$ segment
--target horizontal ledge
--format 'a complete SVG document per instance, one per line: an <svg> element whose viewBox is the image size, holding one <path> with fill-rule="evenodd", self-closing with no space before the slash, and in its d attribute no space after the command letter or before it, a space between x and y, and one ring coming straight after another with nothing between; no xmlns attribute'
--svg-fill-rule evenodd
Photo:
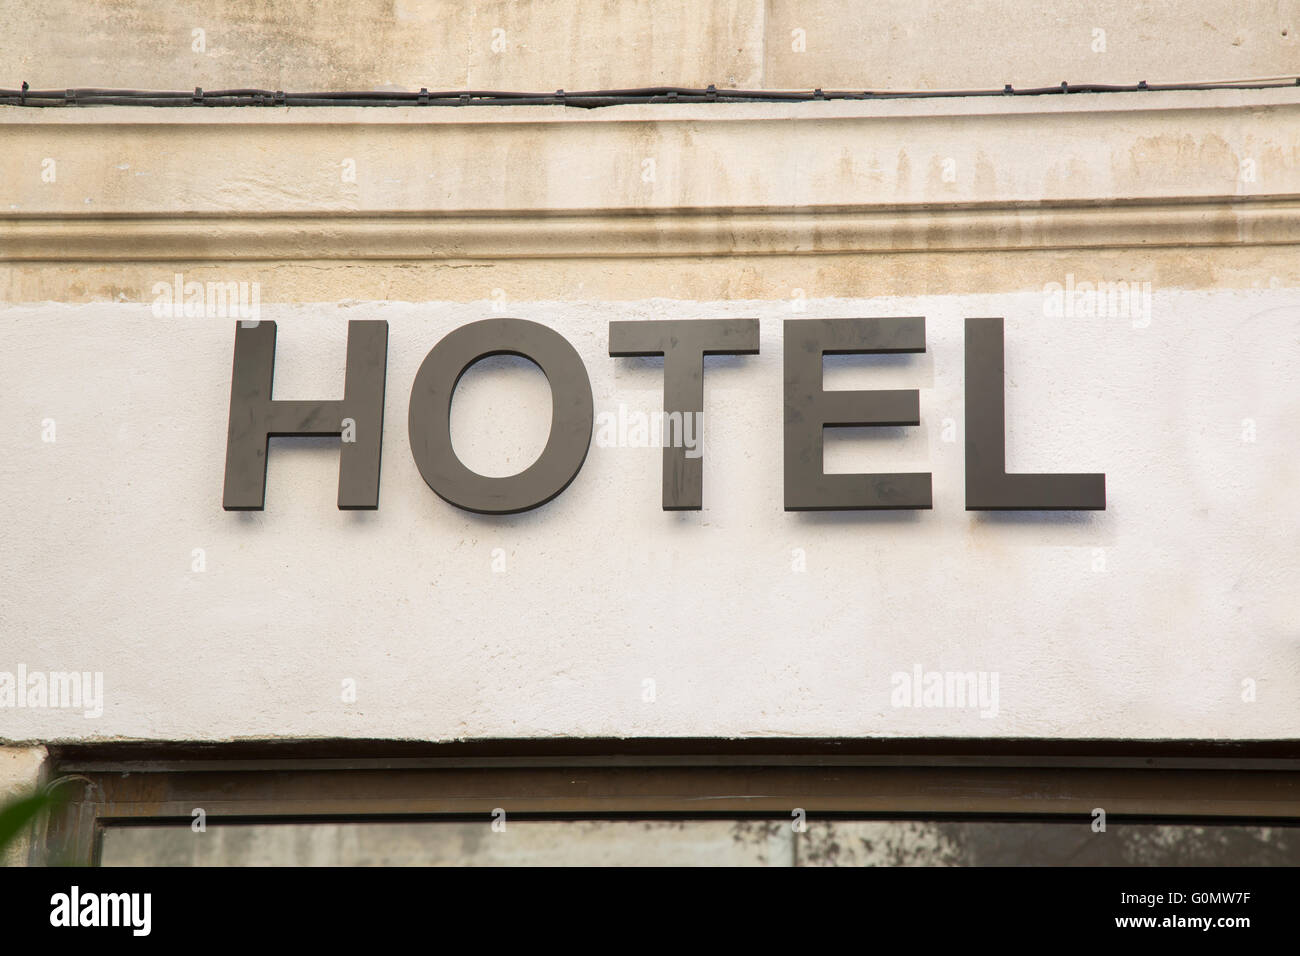
<svg viewBox="0 0 1300 956"><path fill-rule="evenodd" d="M1030 203L738 209L592 210L441 213L319 212L271 214L97 215L36 214L0 218L0 261L223 261L246 260L492 260L538 258L637 258L736 255L817 255L858 253L1029 251L1055 249L1289 245L1300 243L1300 196L1142 200L1110 203Z"/></svg>
<svg viewBox="0 0 1300 956"><path fill-rule="evenodd" d="M153 764L155 769L192 769L209 763L311 761L333 762L431 760L436 764L470 759L501 762L534 761L566 766L573 759L594 759L614 765L660 758L679 764L761 760L796 763L807 757L814 761L911 762L1031 763L1046 760L1083 766L1123 765L1133 760L1151 768L1181 761L1229 767L1300 765L1300 738L1258 739L1188 739L1005 737L862 737L830 738L754 736L737 738L675 737L566 737L458 739L437 741L352 738L281 739L246 739L218 741L138 740L52 742L48 745L51 758L62 772L118 763Z"/></svg>
<svg viewBox="0 0 1300 956"><path fill-rule="evenodd" d="M19 217L0 219L0 259L13 261L216 260L597 258L971 251L1236 245L1282 245L1300 242L1300 198L1262 200L1166 201L1106 206L1070 205L828 209L624 211L434 214L315 213L311 214L95 217Z"/></svg>

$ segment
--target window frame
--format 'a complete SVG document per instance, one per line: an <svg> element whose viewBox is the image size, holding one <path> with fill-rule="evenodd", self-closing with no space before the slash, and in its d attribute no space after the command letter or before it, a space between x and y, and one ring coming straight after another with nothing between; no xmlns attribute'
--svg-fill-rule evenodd
<svg viewBox="0 0 1300 956"><path fill-rule="evenodd" d="M665 818L787 818L799 807L809 818L1051 820L1090 822L1094 808L1104 808L1108 821L1300 825L1300 741L1110 741L990 739L746 739L529 740L431 743L372 741L81 744L51 746L45 777L51 781L65 778L66 799L52 812L32 850L32 862L98 866L107 826L190 825L194 808L204 808L208 824L484 819L500 806L514 818L551 819Z"/></svg>

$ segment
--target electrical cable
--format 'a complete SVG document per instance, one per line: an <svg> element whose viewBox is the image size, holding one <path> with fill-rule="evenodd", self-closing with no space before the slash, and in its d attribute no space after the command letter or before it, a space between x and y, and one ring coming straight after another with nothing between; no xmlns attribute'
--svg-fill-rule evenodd
<svg viewBox="0 0 1300 956"><path fill-rule="evenodd" d="M1159 91L1193 91L1239 89L1265 89L1300 86L1300 77L1291 76L1171 83L1104 84L1090 83L1016 89L1010 83L999 89L910 90L743 90L708 88L665 87L545 93L480 90L398 92L390 91L333 91L296 93L255 89L173 91L87 88L56 90L32 90L25 81L20 89L0 89L0 105L42 108L127 105L160 107L359 106L397 107L402 106L553 105L588 109L619 105L691 103L766 103L1007 96L1066 95L1090 93L1129 93Z"/></svg>

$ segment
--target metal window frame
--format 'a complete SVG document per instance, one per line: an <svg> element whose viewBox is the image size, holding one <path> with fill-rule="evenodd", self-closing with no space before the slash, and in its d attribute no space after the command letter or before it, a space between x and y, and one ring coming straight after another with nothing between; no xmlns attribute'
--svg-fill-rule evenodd
<svg viewBox="0 0 1300 956"><path fill-rule="evenodd" d="M189 825L194 808L204 808L209 823L342 822L409 819L490 819L495 807L530 818L785 817L801 806L810 817L1088 820L1095 807L1105 808L1108 820L1300 825L1300 741L1116 741L991 739L583 739L432 743L363 740L51 745L46 779L66 778L71 795L47 820L43 839L34 841L32 863L98 865L106 827L152 824Z"/></svg>

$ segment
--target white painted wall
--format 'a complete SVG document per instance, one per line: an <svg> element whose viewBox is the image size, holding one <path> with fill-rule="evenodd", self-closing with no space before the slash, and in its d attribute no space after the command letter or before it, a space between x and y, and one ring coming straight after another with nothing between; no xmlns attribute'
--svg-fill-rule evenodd
<svg viewBox="0 0 1300 956"><path fill-rule="evenodd" d="M1296 421L1300 411L1300 291L1157 292L1148 328L1124 318L1045 319L1042 294L809 301L804 317L926 315L929 351L920 357L836 360L827 387L921 388L922 426L830 443L829 470L933 470L935 510L921 514L784 514L781 483L781 320L792 315L788 301L511 303L507 314L550 324L570 339L586 361L598 410L659 408L662 362L607 357L609 319L759 316L762 354L708 361L705 511L688 515L661 512L659 450L593 447L579 478L558 500L528 515L490 518L458 512L425 487L410 456L406 425L410 385L426 351L452 327L494 314L487 303L263 305L262 317L280 322L277 398L340 397L347 318L385 318L391 323L381 510L348 514L336 510L337 456L333 440L273 442L265 513L229 515L220 509L234 321L153 319L146 304L24 305L0 309L4 346L0 473L0 669L103 671L106 703L99 719L60 709L0 709L0 740L363 736L431 739L547 735L933 735L1115 737L1289 737L1300 727L1300 519ZM1008 467L1015 471L1106 471L1109 509L1102 514L980 515L963 510L962 317L1007 316ZM497 362L497 372L467 379L456 405L457 442L470 463L516 471L542 443L550 406L541 376ZM913 669L997 672L999 712L891 707L891 674ZM340 701L345 678L357 680L357 702ZM192 549L205 549L206 572L192 572ZM42 420L55 420L57 442L42 442ZM792 571L793 549L804 549L807 571ZM943 419L955 420L956 442L943 441ZM1242 701L1246 679L1257 681L1257 700ZM656 700L643 701L643 679L655 680ZM1243 441L1243 419L1254 420L1256 441ZM505 573L491 570L496 548L506 556Z"/></svg>

